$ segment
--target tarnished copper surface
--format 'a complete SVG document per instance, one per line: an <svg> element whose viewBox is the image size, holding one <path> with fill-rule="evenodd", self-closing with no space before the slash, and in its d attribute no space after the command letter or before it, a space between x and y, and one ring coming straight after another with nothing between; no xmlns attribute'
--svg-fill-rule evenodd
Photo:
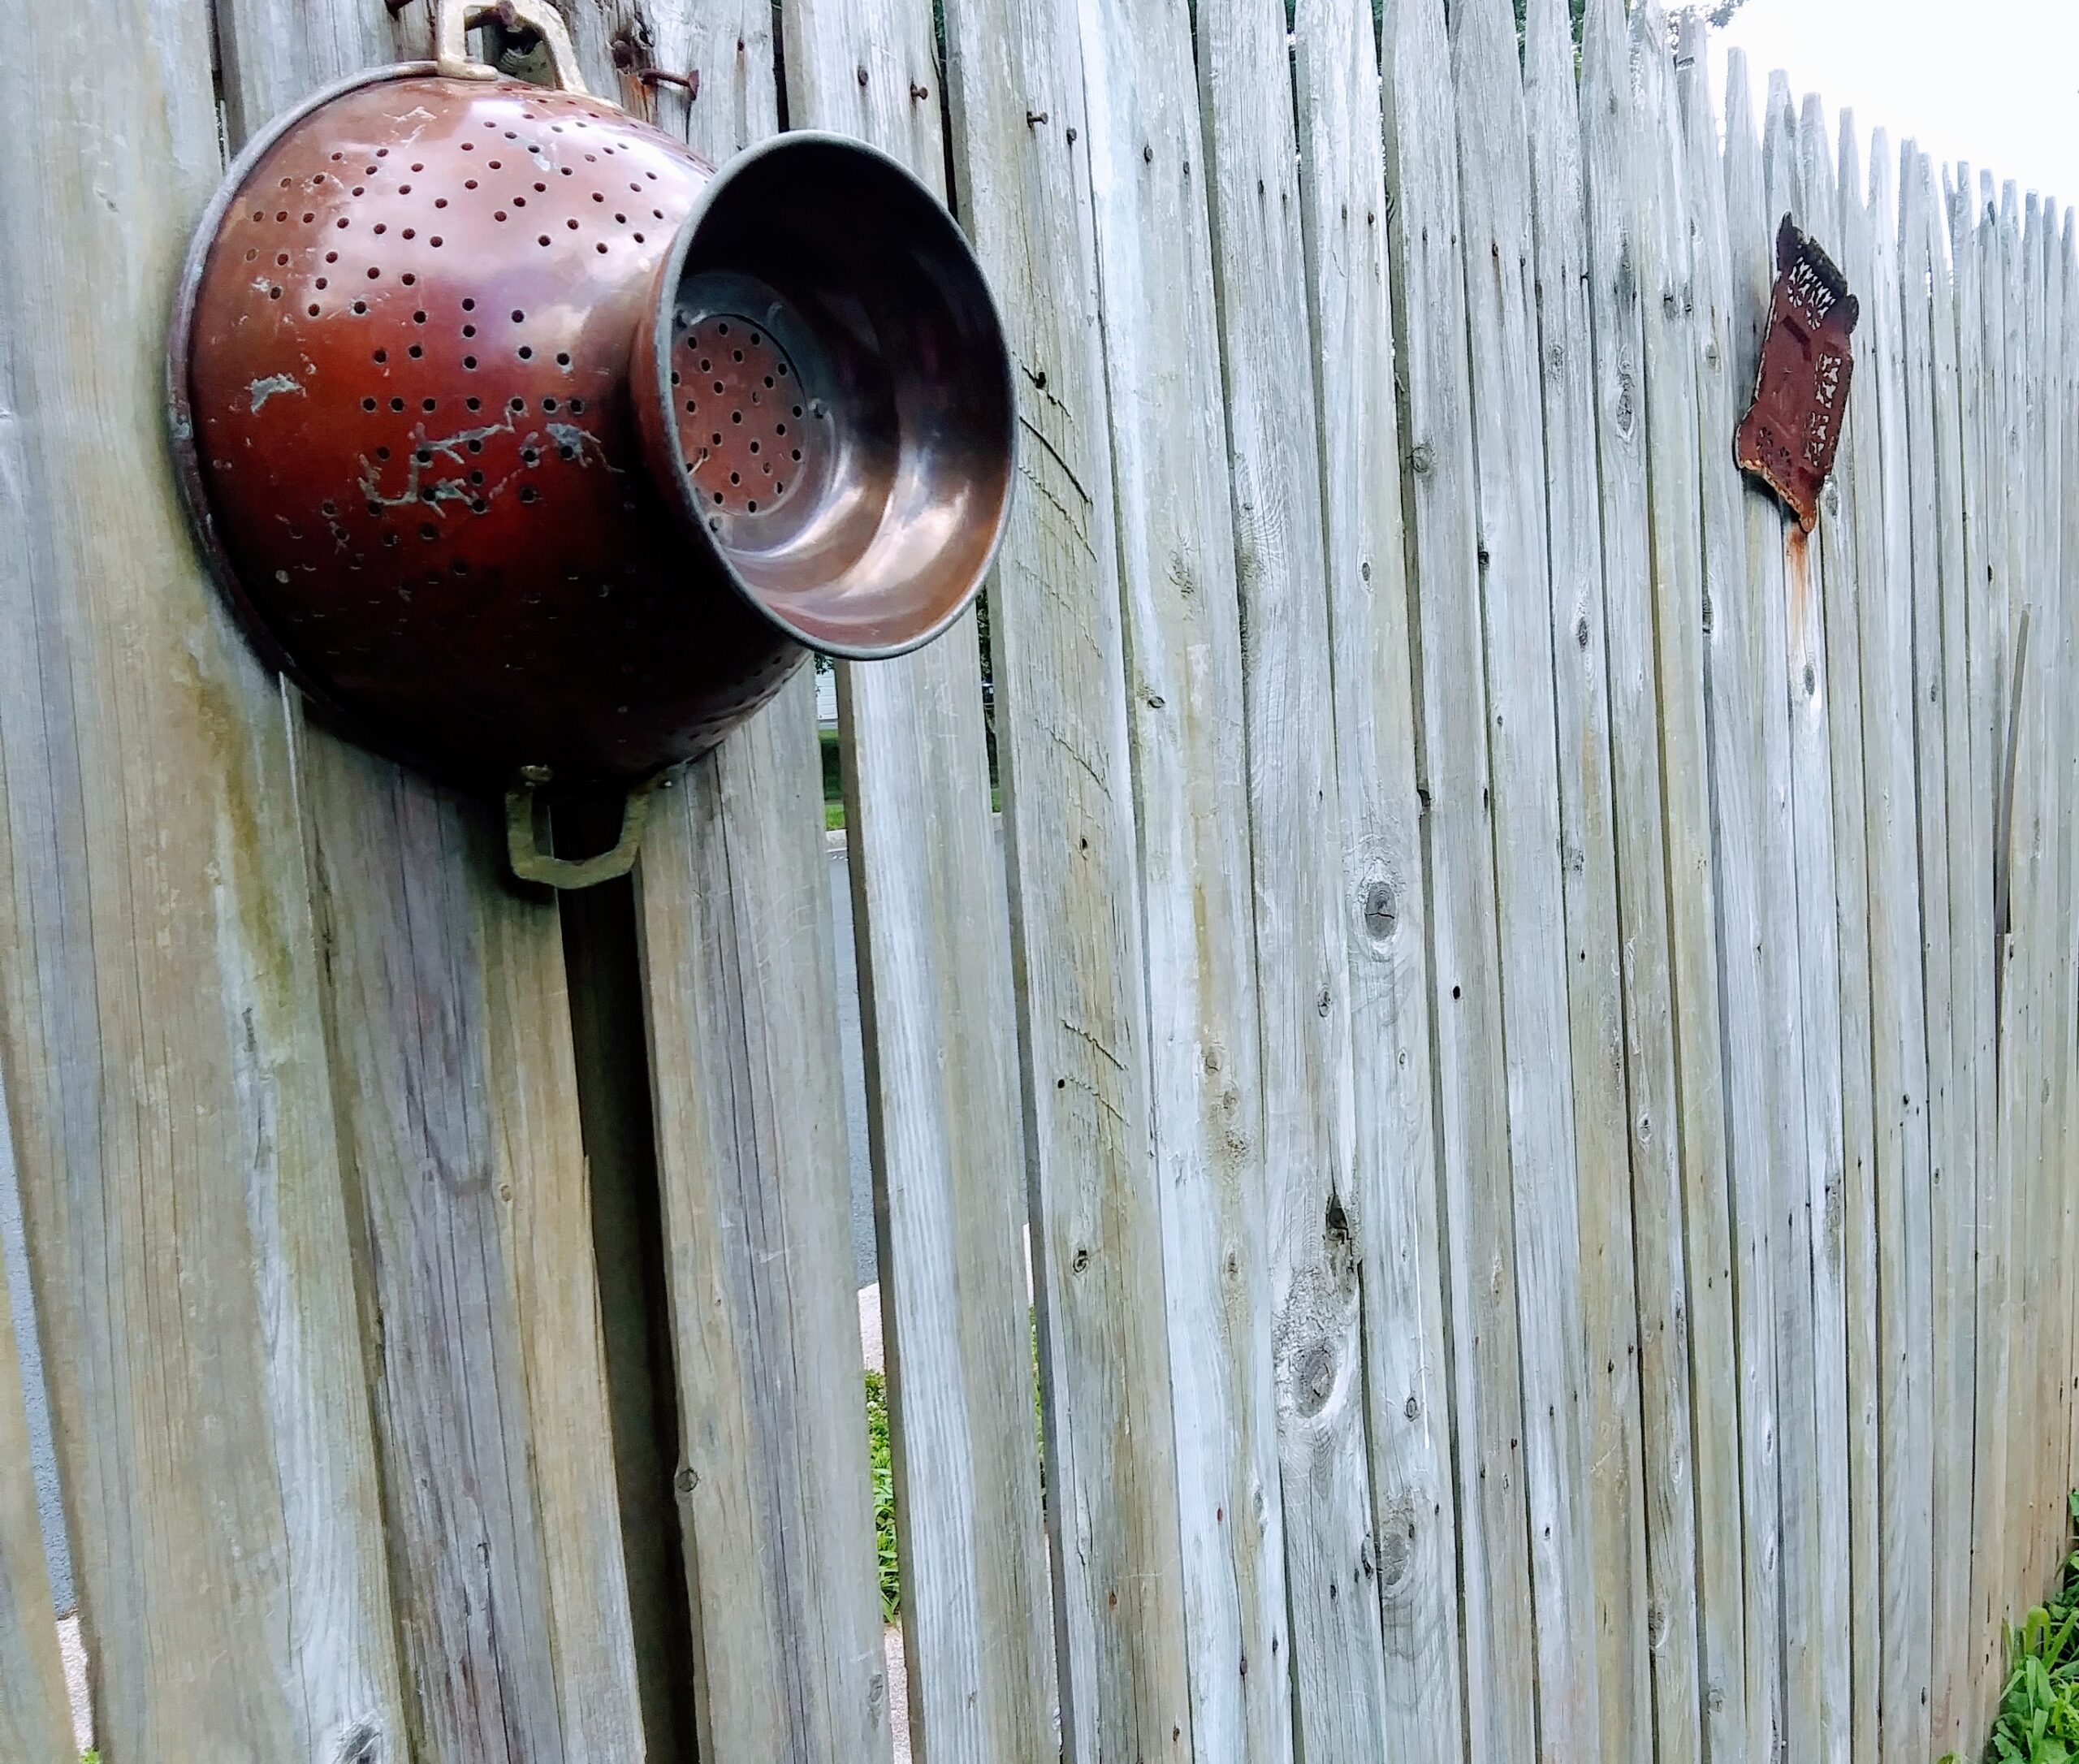
<svg viewBox="0 0 2079 1764"><path fill-rule="evenodd" d="M452 79L414 67L349 82L282 122L241 161L198 239L173 337L173 416L194 514L227 590L265 652L363 738L452 776L494 785L528 767L561 785L629 781L701 750L776 689L811 642L867 657L914 647L966 606L992 556L1009 495L1012 419L1007 357L988 291L950 218L893 161L825 136L786 136L716 174L681 144L594 98L504 80ZM670 391L668 445L642 436Z"/></svg>
<svg viewBox="0 0 2079 1764"><path fill-rule="evenodd" d="M1859 303L1832 260L1785 216L1776 241L1778 270L1753 400L1736 435L1737 460L1742 470L1761 478L1796 515L1805 533L1816 525L1818 494L1833 465L1848 404L1853 363L1852 335L1859 315Z"/></svg>

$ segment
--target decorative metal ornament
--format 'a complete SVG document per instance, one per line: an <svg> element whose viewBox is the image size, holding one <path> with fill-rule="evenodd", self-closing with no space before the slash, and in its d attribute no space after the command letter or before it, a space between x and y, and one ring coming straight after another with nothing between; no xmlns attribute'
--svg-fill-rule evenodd
<svg viewBox="0 0 2079 1764"><path fill-rule="evenodd" d="M858 660L898 655L931 639L970 603L991 562L1008 512L1015 420L1008 351L982 272L944 206L894 161L856 141L806 132L779 136L715 170L675 140L584 92L554 14L521 11L550 51L555 89L504 80L463 54L465 25L485 6L442 0L437 61L382 68L336 84L277 121L243 153L197 231L171 332L169 391L175 447L192 525L232 608L261 653L357 738L473 789L507 788L515 869L537 880L580 886L632 864L646 790L662 770L707 749L777 690L810 647ZM542 789L625 792L629 804L621 846L588 866L560 863L538 849L532 798Z"/></svg>
<svg viewBox="0 0 2079 1764"><path fill-rule="evenodd" d="M1736 456L1740 469L1762 480L1795 515L1806 534L1816 525L1818 494L1835 462L1853 368L1852 335L1859 317L1859 303L1830 257L1785 215L1779 231L1776 255L1778 270L1752 403L1736 433Z"/></svg>

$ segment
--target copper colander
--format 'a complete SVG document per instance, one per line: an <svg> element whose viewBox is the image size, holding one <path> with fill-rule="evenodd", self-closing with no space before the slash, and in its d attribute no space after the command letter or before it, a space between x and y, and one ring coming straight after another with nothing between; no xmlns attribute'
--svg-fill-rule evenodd
<svg viewBox="0 0 2079 1764"><path fill-rule="evenodd" d="M462 781L625 788L703 750L774 692L810 645L857 659L901 653L942 630L973 597L1001 533L1009 486L1013 410L1001 329L977 266L943 207L894 162L856 143L807 133L778 137L716 172L678 142L577 88L559 28L543 20L562 90L502 80L460 59L461 6L442 9L443 61L383 69L331 88L273 125L242 157L197 232L172 334L173 427L196 524L224 587L257 644L328 713L372 744Z"/></svg>

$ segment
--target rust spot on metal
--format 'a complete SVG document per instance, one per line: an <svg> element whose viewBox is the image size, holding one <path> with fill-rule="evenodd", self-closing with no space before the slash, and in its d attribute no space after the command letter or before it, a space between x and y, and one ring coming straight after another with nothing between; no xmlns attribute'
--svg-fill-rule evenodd
<svg viewBox="0 0 2079 1764"><path fill-rule="evenodd" d="M698 99L700 89L700 72L697 68L687 73L674 72L656 68L645 68L636 72L633 77L642 84L653 88L660 84L670 84L685 91L689 99Z"/></svg>
<svg viewBox="0 0 2079 1764"><path fill-rule="evenodd" d="M1851 338L1859 316L1859 304L1833 260L1785 215L1777 237L1778 271L1751 404L1736 433L1736 456L1740 469L1766 483L1809 533L1816 526L1818 492L1834 465L1854 365Z"/></svg>
<svg viewBox="0 0 2079 1764"><path fill-rule="evenodd" d="M558 790L629 787L709 747L780 687L810 642L863 659L925 641L961 611L985 573L1009 496L1016 417L1009 357L979 271L949 217L906 174L822 137L781 137L717 172L685 147L599 97L502 79L447 77L423 62L370 71L319 93L260 135L218 192L192 245L171 339L170 415L184 495L207 560L261 655L292 676L335 724L458 783L501 790L522 767L545 767ZM647 41L631 27L613 51L625 80L677 78L646 67Z"/></svg>

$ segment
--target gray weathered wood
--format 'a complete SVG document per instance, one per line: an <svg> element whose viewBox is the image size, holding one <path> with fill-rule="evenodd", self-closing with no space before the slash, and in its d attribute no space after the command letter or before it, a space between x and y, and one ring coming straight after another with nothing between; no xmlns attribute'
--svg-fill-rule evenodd
<svg viewBox="0 0 2079 1764"><path fill-rule="evenodd" d="M221 172L206 11L171 6L23 14L0 88L13 124L0 155L0 202L12 245L0 275L0 312L25 345L14 361L3 530L22 537L0 559L0 1041L104 1753L112 1760L401 1755L407 1744L319 1001L320 979L283 703L205 577L176 506L162 430L162 328L189 228Z"/></svg>
<svg viewBox="0 0 2079 1764"><path fill-rule="evenodd" d="M972 10L959 0L947 8L955 173L969 231L997 289L1019 362L1028 485L1006 545L992 630L1018 933L1028 998L1061 925L1097 922L1117 904L1132 917L1135 863L1122 820L1130 821L1117 579L1087 159L1054 151L1052 138L1027 124L1027 110L1080 110L1081 58L1073 9L1057 0ZM1159 1489L1120 1503L1143 1562L1161 1564L1173 1511ZM1054 1723L1020 1713L1006 1696L1002 1734L989 1756L1052 1755ZM1121 1243L1135 1255L1146 1245L1156 1198L1152 1165L1126 1165L1139 1218ZM1152 1620L1174 1606L1152 1598L1139 1615L1152 1661L1175 1645ZM1154 1303L1130 1279L1130 1258L1118 1269L1111 1299L1151 1314ZM1051 1636L1040 1636L1033 1701L1054 1695ZM1079 987L1110 985L1098 945L1082 947ZM1113 869L1078 864L1091 826L1100 827ZM1150 1431L1144 1462L1150 1479L1170 1472L1159 1425ZM1096 779L1078 754L1121 782L1115 795L1085 793ZM1100 1708L1126 1686L1082 1685L1083 1702ZM1027 1425L1022 1381L1005 1426ZM1028 1516L1032 1491L1022 1476L1012 1486ZM1056 741L1050 731L1089 731L1073 744ZM1131 1400L1160 1406L1157 1393L1142 1387ZM984 1528L977 1544L1001 1550ZM1104 892L1086 897L1080 877Z"/></svg>
<svg viewBox="0 0 2079 1764"><path fill-rule="evenodd" d="M2079 519L2070 497L2060 497L2060 586L2064 598L2066 730L2056 750L2064 759L2061 859L2066 867L2062 910L2067 931L2059 951L2063 968L2057 990L2060 1015L2051 1070L2058 1089L2056 1143L2060 1151L2060 1188L2064 1205L2060 1256L2064 1288L2059 1307L2069 1317L2076 1308L2072 1263L2079 1252L2079 1203L2075 1203L2073 1176L2079 1165L2070 1148L2079 1141L2079 1077L2073 1070L2079 1060L2079 940L2070 930L2079 900L2079 710L2069 700L2079 677ZM2079 212L2068 206L2056 257L2063 288L2064 335L2062 357L2054 368L2062 422L2061 458L2065 471L2079 458L2079 428L2073 416L2074 398L2079 397ZM2061 1392L2064 1404L2068 1484L2073 1440L2079 1435L2079 1326L2074 1327L2065 1345Z"/></svg>
<svg viewBox="0 0 2079 1764"><path fill-rule="evenodd" d="M318 932L326 955L323 997L362 1299L374 1345L374 1397L393 1588L414 1735L428 1758L616 1758L641 1743L561 940L554 899L513 893L491 805L460 797L294 717ZM391 41L364 7L312 0L292 8L223 6L217 28L233 143L309 91L359 68L426 52L424 41Z"/></svg>
<svg viewBox="0 0 2079 1764"><path fill-rule="evenodd" d="M888 1756L886 1672L880 1633L847 1208L847 1181L828 909L784 916L758 884L789 871L824 880L814 810L820 798L810 724L797 704L771 721L768 741L738 741L728 764L691 769L678 786L698 799L650 828L637 881L681 1434L678 1490L692 1607L694 1690L702 1756L809 1761Z"/></svg>
<svg viewBox="0 0 2079 1764"><path fill-rule="evenodd" d="M1806 1189L1801 1198L1800 1231L1809 1271L1815 1517L1812 1653L1817 1675L1818 1727L1810 1737L1810 1754L1846 1764L1852 1748L1852 1666L1851 1649L1848 1437L1844 1248L1845 1159L1843 1010L1835 840L1840 815L1833 801L1835 744L1826 604L1834 597L1834 561L1823 528L1816 543L1786 534L1787 660L1786 694L1791 709L1800 986L1806 1066ZM1807 97L1798 121L1792 210L1815 232L1835 224L1839 196L1823 110L1817 97Z"/></svg>
<svg viewBox="0 0 2079 1764"><path fill-rule="evenodd" d="M1653 654L1646 364L1640 262L1643 235L1656 223L1644 207L1637 167L1647 151L1645 115L1629 76L1630 53L1620 6L1597 2L1588 12L1584 63L1584 142L1590 192L1592 299L1596 331L1613 767L1618 833L1646 1472L1650 1607L1660 1618L1653 1635L1655 1711L1663 1758L1702 1756L1704 1728L1688 1340L1689 1273L1684 1226L1656 658ZM1727 1717L1736 1733L1744 1692L1735 1676Z"/></svg>
<svg viewBox="0 0 2079 1764"><path fill-rule="evenodd" d="M1011 1020L1011 953L1000 849L992 833L975 630L969 620L929 653L889 669L841 674L854 897L883 1260L882 1300L893 1377L911 1725L924 1757L1039 1756L1052 1749L1054 1694L1035 1453L1030 1432L1023 1162ZM910 5L794 7L786 14L789 119L859 135L895 154L936 188L945 172L930 11ZM1057 208L1054 264L1077 232L1071 194L1032 179L1033 155L1003 114L1017 94L1000 88L992 119L969 140L969 212L989 231L984 262L1022 297L1010 310L1018 358L1027 368L1051 352L1065 319L1034 283L1028 209ZM1030 478L1008 548L1013 569L1044 577L1076 552L1052 506L1034 497ZM1088 357L1066 367L1065 395L1090 396ZM972 115L980 101L970 76L961 101ZM1012 77L1059 77L1045 61ZM1025 439L1042 433L1022 409Z"/></svg>
<svg viewBox="0 0 2079 1764"><path fill-rule="evenodd" d="M1862 652L1871 879L1873 1032L1878 1108L1882 1591L1882 1748L1885 1757L1925 1752L1928 1746L1932 1455L1928 1401L1930 1369L1926 1035L1921 977L1912 692L1911 573L1907 435L1895 169L1882 130L1872 138L1873 279L1862 323L1868 332L1864 370L1874 392L1875 461L1881 522L1878 576L1865 570Z"/></svg>
<svg viewBox="0 0 2079 1764"><path fill-rule="evenodd" d="M1770 682L1764 734L1774 812L1765 826L1776 906L1764 951L1778 1067L1777 1160L1770 1195L1775 1287L1779 1472L1781 1479L1783 1701L1778 1746L1792 1757L1818 1754L1821 1719L1819 1476L1811 1227L1813 1187L1823 1182L1826 1094L1839 1052L1828 1061L1818 1025L1808 1021L1806 940L1817 949L1819 901L1831 893L1830 865L1810 849L1831 832L1823 730L1823 682L1812 642L1813 564L1809 547L1777 499L1754 492L1747 499L1751 580L1762 595ZM1762 200L1734 233L1735 264L1745 273L1752 348L1742 352L1743 365L1757 358L1774 278L1775 223L1796 205L1796 116L1785 75L1771 73L1761 122ZM1813 664L1813 690L1806 694L1801 676ZM1779 801L1773 794L1779 777L1787 788Z"/></svg>
<svg viewBox="0 0 2079 1764"><path fill-rule="evenodd" d="M1953 919L1956 951L1972 997L1971 1053L1977 1161L1973 1459L1969 1602L1964 1627L1971 1687L1964 1719L1987 1727L2004 1666L1998 1614L2004 1609L2008 1590L1992 1583L2003 1564L2008 1433L2003 1420L2009 1332L1997 1324L2006 1299L2009 1211L1998 1158L1993 853L2003 734L1999 707L2006 660L2006 620L2002 589L2003 499L1991 491L1999 413L1995 352L2000 286L1990 260L1997 248L1989 176L1981 188L1960 166L1951 197L1951 259L1956 279L1966 548L1964 592L1971 750L1970 793L1978 802L1967 832L1981 842L1962 872L1969 890Z"/></svg>
<svg viewBox="0 0 2079 1764"><path fill-rule="evenodd" d="M1726 442L1752 390L1750 217L1761 171L1743 55L1728 55L1724 158L1697 56L1693 56L1685 119L1694 228L1698 326L1694 338L1703 499L1704 582L1708 610L1706 654L1717 859L1728 1178L1735 1224L1735 1309L1740 1419L1740 1505L1743 1524L1742 1589L1748 1629L1741 1711L1728 1728L1752 1757L1766 1742L1778 1698L1781 1528L1779 1472L1773 1180L1782 1111L1765 903L1775 897L1770 831L1779 799L1767 724L1779 672L1767 646L1766 597L1757 592L1747 551L1751 494L1735 470ZM1740 253L1736 279L1728 198L1738 218Z"/></svg>
<svg viewBox="0 0 2079 1764"><path fill-rule="evenodd" d="M2007 1049L2019 1079L2020 1109L2011 1151L2020 1193L2021 1226L2017 1234L2021 1314L2029 1315L2044 1301L2046 1201L2042 1151L2042 1062L2045 1010L2042 953L2042 821L2047 767L2037 750L2050 724L2055 633L2046 573L2045 521L2039 501L2044 488L2045 417L2040 377L2045 319L2041 201L2034 192L2023 197L2010 286L2013 422L2019 443L2012 482L2020 488L2011 542L2021 560L2016 574L2030 638L2026 685L2018 698L2019 741L2008 840L2015 969L2009 992L2017 1009L2017 1032ZM2009 1459L2021 1485L2014 1515L2017 1559L2013 1580L2021 1606L2038 1593L2044 1555L2042 1403L2048 1376L2042 1338L2024 1332L2009 1403L2021 1405L2023 1453Z"/></svg>
<svg viewBox="0 0 2079 1764"><path fill-rule="evenodd" d="M11 1324L0 1323L0 1755L28 1764L74 1764L73 1723L67 1701L31 1460L28 1425L15 1333ZM0 462L6 461L13 413L8 343L0 340ZM15 1181L12 1141L3 1087L0 1087L0 1184ZM0 1275L0 1294L7 1283Z"/></svg>
<svg viewBox="0 0 2079 1764"><path fill-rule="evenodd" d="M1569 1040L1545 487L1527 138L1512 18L1499 0L1473 0L1449 9L1453 71L1457 87L1460 213L1471 372L1473 459L1487 690L1489 779L1524 1412L1523 1444L1535 1617L1540 1741L1562 1757L1591 1751L1598 1730L1587 1512L1578 1500L1584 1459L1575 1129Z"/></svg>
<svg viewBox="0 0 2079 1764"><path fill-rule="evenodd" d="M1705 676L1703 561L1696 518L1704 495L1700 478L1690 192L1683 160L1669 149L1680 126L1666 19L1650 4L1632 15L1646 150L1633 165L1641 217L1637 240L1642 322L1653 662L1657 675L1677 1115L1661 1128L1679 1131L1697 1526L1700 1685L1706 1756L1726 1751L1751 1699L1740 1690L1745 1616L1742 1538L1718 1517L1737 1511L1741 1502L1737 1360Z"/></svg>
<svg viewBox="0 0 2079 1764"><path fill-rule="evenodd" d="M1562 0L1535 0L1527 15L1524 76L1537 226L1533 258L1544 400L1550 595L1575 1117L1584 1395L1581 1482L1599 1720L1594 1755L1642 1764L1653 1754L1651 1652L1655 1628L1649 1608L1630 1126L1626 1087L1623 993L1604 593L1603 508L1597 461L1597 388L1581 122L1574 44Z"/></svg>
<svg viewBox="0 0 2079 1764"><path fill-rule="evenodd" d="M1913 678L1921 885L1921 942L1926 1017L1929 1154L1929 1404L1931 1415L1943 1419L1961 1413L1951 1344L1956 1326L1960 1261L1948 1199L1959 1179L1951 1105L1954 1013L1951 1001L1947 755L1944 702L1940 468L1936 457L1932 194L1926 158L1908 141L1902 158L1900 262L1909 507ZM1947 1751L1956 1736L1951 1673L1943 1662L1961 1635L1954 1601L1956 1473L1968 1476L1955 1430L1938 1422L1930 1445L1931 1574L1929 1718L1932 1746Z"/></svg>
<svg viewBox="0 0 2079 1764"><path fill-rule="evenodd" d="M1195 20L1225 403L1247 728L1264 1142L1295 1747L1306 1756L1361 1755L1381 1745L1385 1683L1362 1366L1360 1265L1370 1246L1354 1238L1350 1221L1351 1029L1320 469L1286 16L1277 0L1202 0L1173 9L1178 27Z"/></svg>
<svg viewBox="0 0 2079 1764"><path fill-rule="evenodd" d="M702 1756L793 1759L888 1754L886 1671L879 1634L849 1230L849 1174L836 1044L835 957L823 857L812 686L805 677L657 798L635 879L637 928L655 1109L655 1151L678 1411L676 1492L690 1609L694 1715ZM776 128L773 15L746 3L672 8L651 21L655 66L702 71L702 99L693 106L663 97L663 119L718 162ZM603 23L581 13L574 36L605 50Z"/></svg>
<svg viewBox="0 0 2079 1764"><path fill-rule="evenodd" d="M1939 769L1921 778L1922 799L1940 798L1945 897L1939 924L1930 897L1926 940L1932 1063L1938 984L1944 1000L1942 1159L1932 1186L1935 1446L1931 1727L1935 1747L1962 1753L1975 1743L1979 1727L1972 1710L1969 1612L1973 1476L1973 1444L1962 1419L1973 1413L1976 1314L1976 1096L1972 1070L1976 1017L1971 979L1981 968L1972 935L1974 866L1982 858L1989 881L1990 832L1973 822L1989 798L1973 794L1964 614L1965 526L1955 280L1932 164L1922 155L1916 177L1919 261L1926 262L1930 313L1929 405L1925 441L1929 482L1915 503L1932 508L1933 535L1920 543L1915 592L1935 603L1918 620L1931 655L1916 635L1917 711L1939 714ZM1922 845L1934 835L1924 810Z"/></svg>
<svg viewBox="0 0 2079 1764"><path fill-rule="evenodd" d="M2061 367L2064 344L2064 280L2061 259L2062 209L2047 197L2042 208L2044 316L2042 346L2037 370L2042 403L2042 555L2040 569L2048 618L2044 728L2038 754L2044 767L2042 819L2042 1063L2039 1094L2045 1217L2038 1244L2045 1262L2043 1304L2050 1315L2068 1317L2062 1222L2068 1187L2060 1075L2072 1042L2064 951L2072 936L2067 874L2069 843L2064 832L2068 760L2071 654L2064 563L2063 459L2066 434ZM2055 1336L2045 1344L2043 1447L2042 1531L2044 1558L2040 1586L2055 1587L2068 1543L2068 1514L2060 1510L2054 1446L2068 1436L2064 1416L2068 1398L2065 1337Z"/></svg>
<svg viewBox="0 0 2079 1764"><path fill-rule="evenodd" d="M1835 851L1838 878L1843 1140L1843 1291L1845 1315L1849 1658L1852 1664L1880 1662L1878 1459L1877 1260L1874 1162L1866 779L1860 642L1861 595L1866 591L1865 548L1874 543L1874 511L1863 508L1864 476L1853 464L1861 440L1852 390L1829 496L1821 512L1829 584L1825 604L1834 763ZM1852 112L1843 110L1833 209L1826 219L1852 286L1867 287L1868 227L1858 139ZM1858 1699L1852 1708L1851 1753L1856 1764L1876 1764L1878 1736L1878 1712L1869 1699Z"/></svg>
<svg viewBox="0 0 2079 1764"><path fill-rule="evenodd" d="M1301 0L1295 19L1295 73L1323 474L1336 745L1342 817L1342 916L1346 927L1353 1062L1351 1170L1355 1232L1363 1248L1364 1325L1379 1594L1385 1625L1385 1701L1379 1744L1385 1756L1442 1764L1463 1757L1450 1427L1432 1092L1429 926L1415 772L1415 714L1377 56L1367 0Z"/></svg>
<svg viewBox="0 0 2079 1764"><path fill-rule="evenodd" d="M1995 732L2002 744L1995 842L1995 971L1999 1047L1998 1178L2007 1195L2007 1304L2021 1304L2028 1287L2031 1217L2022 1146L2030 1086L2023 1074L2028 1018L2019 940L2014 934L2013 813L2020 780L2016 744L2040 685L2025 668L2034 587L2027 552L2025 499L2014 499L2002 511L1998 586L2005 589L2003 617L1995 636L2005 661L2000 718ZM2025 324L2021 268L2020 196L2011 180L2003 185L1989 270L1996 298L1987 310L1999 329L1988 331L1988 348L1994 354L1999 396L1994 455L2000 482L2012 486L2025 481L2027 401L2022 376L2022 336ZM1997 1567L2008 1590L1995 1595L2003 1603L2026 1598L2024 1563L2031 1537L2027 1442L2017 1439L2008 1451L2003 1559ZM2026 1386L2031 1338L2025 1333L2012 1337L2004 1368L2008 1403Z"/></svg>
<svg viewBox="0 0 2079 1764"><path fill-rule="evenodd" d="M585 1153L578 1128L569 1010L552 902L521 897L498 882L504 842L490 815L336 740L299 743L309 801L360 806L352 828L319 818L310 829L316 921L327 958L325 1004L341 1128L341 1151L373 1361L372 1399L383 1476L384 1516L416 1748L426 1759L612 1759L642 1745L603 1368Z"/></svg>
<svg viewBox="0 0 2079 1764"><path fill-rule="evenodd" d="M1147 973L1151 1105L1161 1210L1192 1731L1205 1752L1280 1758L1292 1746L1271 1282L1255 955L1249 929L1249 802L1236 560L1225 454L1212 253L1196 86L1183 22L1156 9L1103 6L1086 11L1083 38L1097 260L1103 292L1111 447L1092 451L1117 488L1117 540ZM1093 551L1111 531L1102 508L1093 511ZM1100 551L1091 565L1101 582L1112 559ZM1274 1662L1251 1675L1242 1662Z"/></svg>
<svg viewBox="0 0 2079 1764"><path fill-rule="evenodd" d="M2064 832L2071 749L2072 645L2064 559L2064 460L2066 427L2062 376L2065 325L2062 209L2047 197L2040 205L2030 273L2041 284L2042 320L2031 378L2038 401L2038 437L2030 469L2042 488L2032 507L2038 547L2036 574L2044 600L2042 728L2033 752L2041 769L2039 805L2034 830L2038 895L2035 956L2039 992L2038 1178L2042 1209L2035 1239L2042 1279L2038 1302L2051 1316L2069 1316L2063 1221L2070 1187L2063 1113L2063 1074L2072 1061L2072 1001L2066 951L2073 940L2068 841ZM2054 1332L2039 1346L2038 1564L2028 1585L2048 1593L2067 1551L2068 1523L2055 1449L2069 1438L2064 1418L2069 1399L2068 1335Z"/></svg>
<svg viewBox="0 0 2079 1764"><path fill-rule="evenodd" d="M1435 996L1440 1173L1450 1301L1468 1752L1473 1758L1528 1758L1534 1745L1535 1715L1513 1217L1508 1201L1507 1084L1503 1058L1491 789L1463 272L1459 257L1456 111L1442 7L1437 0L1395 0L1385 9L1382 43L1394 250L1416 629L1420 658L1416 778L1425 803L1424 840Z"/></svg>

